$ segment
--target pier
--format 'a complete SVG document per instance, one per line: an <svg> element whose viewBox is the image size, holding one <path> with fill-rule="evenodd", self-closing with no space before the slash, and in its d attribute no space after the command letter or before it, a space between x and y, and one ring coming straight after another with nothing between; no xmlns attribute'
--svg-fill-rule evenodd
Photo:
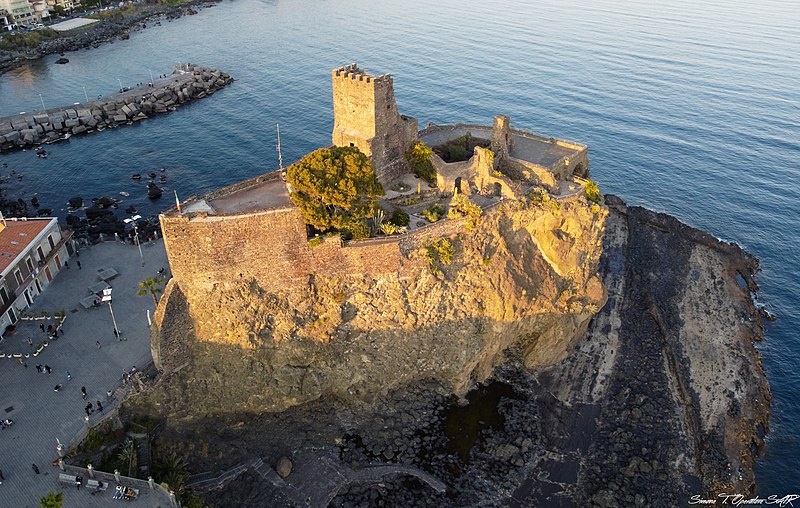
<svg viewBox="0 0 800 508"><path fill-rule="evenodd" d="M0 153L56 142L66 139L73 135L87 134L132 123L174 110L186 102L206 97L232 82L233 78L221 71L188 64L174 65L172 75L130 89L122 88L119 92L81 104L43 110L39 112L0 118Z"/></svg>

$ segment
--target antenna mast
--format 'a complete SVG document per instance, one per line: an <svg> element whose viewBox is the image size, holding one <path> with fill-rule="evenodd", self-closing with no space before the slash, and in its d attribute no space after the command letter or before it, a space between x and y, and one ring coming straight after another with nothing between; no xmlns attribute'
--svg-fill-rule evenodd
<svg viewBox="0 0 800 508"><path fill-rule="evenodd" d="M281 148L280 135L280 128L279 124L275 124L277 125L277 148L279 164L279 168L281 173L282 178L285 179L286 173L283 167L282 160Z"/></svg>

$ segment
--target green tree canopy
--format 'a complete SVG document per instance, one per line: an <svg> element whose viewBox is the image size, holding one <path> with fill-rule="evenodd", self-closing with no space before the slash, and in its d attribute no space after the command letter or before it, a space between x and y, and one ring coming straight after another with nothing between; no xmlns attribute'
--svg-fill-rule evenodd
<svg viewBox="0 0 800 508"><path fill-rule="evenodd" d="M51 491L44 497L40 499L39 503L41 507L46 508L62 508L64 496L63 492L56 493Z"/></svg>
<svg viewBox="0 0 800 508"><path fill-rule="evenodd" d="M372 215L376 198L385 193L374 172L369 159L357 147L333 147L320 149L310 153L287 169L287 181L292 186L291 201L303 211L307 223L322 231L331 229L348 230L355 224Z"/></svg>

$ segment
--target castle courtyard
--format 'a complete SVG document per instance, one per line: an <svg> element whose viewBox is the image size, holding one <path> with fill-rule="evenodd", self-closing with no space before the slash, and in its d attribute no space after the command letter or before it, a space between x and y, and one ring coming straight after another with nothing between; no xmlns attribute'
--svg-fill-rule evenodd
<svg viewBox="0 0 800 508"><path fill-rule="evenodd" d="M66 318L63 324L64 335L50 341L38 356L26 358L27 368L16 358L0 358L0 418L13 420L15 424L0 431L0 469L4 478L0 487L0 506L33 507L50 491L65 492L64 507L103 507L113 503L114 487L93 496L85 485L79 489L59 482L59 469L51 464L57 457L57 438L68 449L76 444L87 428L84 408L87 402L103 403L103 415L96 411L90 417L90 424L95 424L116 407L123 392L120 388L122 374L135 366L140 370L151 363L147 309L152 314L154 307L153 297L136 295L139 281L155 276L161 267L168 268L163 240L142 244L143 267L138 248L128 244L109 242L83 248L69 259L69 269L62 270L45 292L37 298L27 314L33 316L48 312L50 319L17 321L17 332L0 342L0 351L7 355L32 353L47 336L38 325L54 323L53 314L64 309ZM86 308L80 303L92 294L89 288L101 283L98 271L110 268L119 273L107 282L112 287L113 309L117 324L124 340L116 339L108 304ZM137 507L169 507L169 500L157 491L140 488ZM37 372L36 364L50 366L51 374ZM81 387L86 387L87 397L82 399ZM32 464L36 464L41 474L35 474Z"/></svg>

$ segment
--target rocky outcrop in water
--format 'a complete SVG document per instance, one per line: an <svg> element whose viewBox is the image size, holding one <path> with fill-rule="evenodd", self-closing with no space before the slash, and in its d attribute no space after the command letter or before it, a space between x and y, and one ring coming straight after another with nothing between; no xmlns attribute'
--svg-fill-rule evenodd
<svg viewBox="0 0 800 508"><path fill-rule="evenodd" d="M221 71L192 65L183 64L176 67L170 79L161 79L152 86L148 84L108 96L77 107L69 107L35 114L19 115L0 119L0 152L13 150L61 140L73 135L87 134L132 123L173 110L184 103L208 96L234 81L229 75Z"/></svg>
<svg viewBox="0 0 800 508"><path fill-rule="evenodd" d="M280 457L333 452L350 470L386 463L413 466L445 482L448 490L440 494L421 481L401 476L363 484L355 483L338 492L331 506L668 506L685 505L692 494L712 499L716 492L749 492L754 482L753 467L767 424L770 395L759 356L752 344L762 336L762 323L751 298L758 262L735 245L725 243L665 215L626 205L611 196L600 269L609 299L578 342L559 344L567 356L545 363L525 339L510 345L488 383L459 401L446 384L428 380L414 380L366 406L332 396L275 413L231 409L214 418L188 412L170 418L162 446L200 442L202 450L191 453L194 471L225 469L255 456L274 466ZM297 468L280 484L262 470L251 470L223 488L203 494L213 506L304 506L296 501L326 482L311 470ZM238 366L221 367L212 386L223 386L220 376L237 376L255 365L244 357ZM138 411L155 402L161 414L176 406L169 399L154 397Z"/></svg>

